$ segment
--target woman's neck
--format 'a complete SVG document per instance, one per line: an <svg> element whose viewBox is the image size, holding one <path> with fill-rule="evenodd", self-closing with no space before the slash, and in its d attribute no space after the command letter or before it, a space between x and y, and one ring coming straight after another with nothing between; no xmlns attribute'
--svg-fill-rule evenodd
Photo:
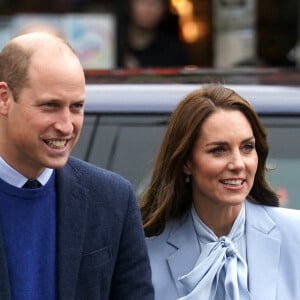
<svg viewBox="0 0 300 300"><path fill-rule="evenodd" d="M222 206L213 204L208 207L200 204L194 203L195 210L200 218L214 233L218 237L224 236L228 235L242 207L242 204L236 205L224 205Z"/></svg>

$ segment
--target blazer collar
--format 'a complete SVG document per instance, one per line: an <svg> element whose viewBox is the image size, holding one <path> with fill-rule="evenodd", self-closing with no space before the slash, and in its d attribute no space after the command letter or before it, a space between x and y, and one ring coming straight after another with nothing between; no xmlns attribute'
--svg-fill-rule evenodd
<svg viewBox="0 0 300 300"><path fill-rule="evenodd" d="M178 277L179 277L189 272L193 267L196 262L199 255L199 246L197 237L194 228L190 212L187 217L179 225L175 225L171 228L167 243L177 249L172 255L167 258L168 264L179 295L183 297L184 293L182 284L178 281Z"/></svg>
<svg viewBox="0 0 300 300"><path fill-rule="evenodd" d="M87 189L82 185L78 174L70 170L70 166L68 164L62 169L57 171L57 183L58 222L58 234L57 238L58 244L58 292L60 300L73 299L75 298L75 293L83 246L84 238L84 234L86 227L87 203Z"/></svg>
<svg viewBox="0 0 300 300"><path fill-rule="evenodd" d="M275 224L263 206L254 204L250 202L246 201L246 235L247 253L249 289L254 299L259 300L267 299L272 300L276 298L276 287L278 278L279 262L281 240L279 232Z"/></svg>

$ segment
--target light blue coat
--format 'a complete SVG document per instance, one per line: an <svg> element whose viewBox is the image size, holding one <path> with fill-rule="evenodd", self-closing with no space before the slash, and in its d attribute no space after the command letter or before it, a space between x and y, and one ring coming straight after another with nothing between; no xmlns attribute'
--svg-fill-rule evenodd
<svg viewBox="0 0 300 300"><path fill-rule="evenodd" d="M300 211L288 209L263 206L254 204L246 201L246 234L248 274L248 286L254 300L296 300L300 299ZM155 290L155 300L174 300L181 296L185 295L183 287L177 278L189 272L193 267L199 255L199 248L197 238L193 226L191 217L190 215L181 222L175 222L167 226L161 235L147 239L148 248L152 270L152 277Z"/></svg>

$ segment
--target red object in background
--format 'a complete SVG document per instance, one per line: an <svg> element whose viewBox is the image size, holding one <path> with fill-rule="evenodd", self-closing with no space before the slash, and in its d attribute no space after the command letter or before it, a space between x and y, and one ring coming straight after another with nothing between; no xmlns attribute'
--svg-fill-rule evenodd
<svg viewBox="0 0 300 300"><path fill-rule="evenodd" d="M250 84L271 85L300 86L300 72L292 68L279 69L281 68L252 68L244 67L227 69L205 68L201 68L194 66L187 66L183 68L150 68L128 69L117 69L85 70L87 83L192 83L203 84L212 83L243 84L252 85Z"/></svg>
<svg viewBox="0 0 300 300"><path fill-rule="evenodd" d="M288 204L288 191L285 187L281 186L276 189L276 193L278 194L279 198L280 206L287 206Z"/></svg>

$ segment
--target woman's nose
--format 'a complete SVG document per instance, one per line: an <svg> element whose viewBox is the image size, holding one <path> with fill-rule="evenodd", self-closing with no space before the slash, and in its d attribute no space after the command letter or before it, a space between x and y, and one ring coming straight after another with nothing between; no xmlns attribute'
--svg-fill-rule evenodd
<svg viewBox="0 0 300 300"><path fill-rule="evenodd" d="M231 158L228 164L228 167L230 170L241 169L244 167L244 161L242 156L241 153L236 151L231 157Z"/></svg>

